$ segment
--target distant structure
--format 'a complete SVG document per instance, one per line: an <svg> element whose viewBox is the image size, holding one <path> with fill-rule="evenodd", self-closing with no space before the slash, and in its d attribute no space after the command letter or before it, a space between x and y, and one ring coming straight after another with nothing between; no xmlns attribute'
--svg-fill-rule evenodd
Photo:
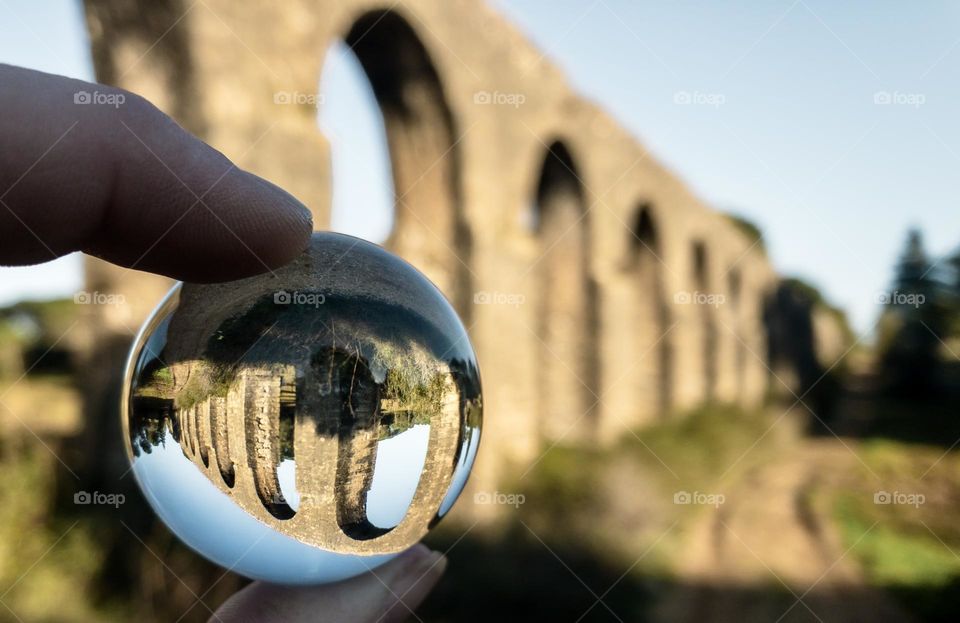
<svg viewBox="0 0 960 623"><path fill-rule="evenodd" d="M600 108L570 90L560 71L507 21L480 0L314 0L307 2L157 0L149 3L85 0L98 80L140 93L242 166L286 188L312 208L318 230L330 224L331 156L312 103L277 103L283 94L316 94L326 51L339 40L351 47L365 71L383 112L397 196L395 226L386 245L426 273L455 304L477 348L484 384L484 439L472 482L490 490L511 470L532 464L550 444L598 444L708 401L758 405L766 394L769 378L764 303L776 290L778 280L759 244L728 218L709 209ZM90 258L87 267L88 290L125 293L128 317L118 319L112 306L97 306L88 382L91 389L86 408L95 415L112 411L117 390L111 376L119 373L131 332L170 285L166 279L121 269Z"/></svg>

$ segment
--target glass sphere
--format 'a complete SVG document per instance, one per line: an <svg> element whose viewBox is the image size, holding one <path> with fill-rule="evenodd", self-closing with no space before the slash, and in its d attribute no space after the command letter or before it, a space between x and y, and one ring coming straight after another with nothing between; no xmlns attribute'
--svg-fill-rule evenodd
<svg viewBox="0 0 960 623"><path fill-rule="evenodd" d="M482 406L480 382L475 355L461 321L438 289L411 265L373 244L341 234L315 233L309 249L291 264L267 274L224 284L175 286L140 330L127 365L121 414L132 471L153 509L180 539L207 558L245 576L285 584L311 584L336 581L370 570L417 543L449 510L464 487L479 445Z"/></svg>

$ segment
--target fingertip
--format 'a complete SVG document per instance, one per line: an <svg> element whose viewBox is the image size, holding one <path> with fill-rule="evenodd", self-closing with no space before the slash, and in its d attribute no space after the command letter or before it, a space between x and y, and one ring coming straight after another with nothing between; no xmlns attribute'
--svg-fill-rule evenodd
<svg viewBox="0 0 960 623"><path fill-rule="evenodd" d="M398 623L406 619L428 596L443 576L449 561L443 553L431 550L421 544L403 553L406 558L403 570L389 585L386 597L388 601L382 618L385 623Z"/></svg>
<svg viewBox="0 0 960 623"><path fill-rule="evenodd" d="M419 543L382 565L358 576L330 584L298 587L277 585L256 581L228 599L217 611L212 620L233 623L270 623L312 620L321 612L327 621L378 621L385 623L404 621L424 601L443 575L447 566L447 558Z"/></svg>
<svg viewBox="0 0 960 623"><path fill-rule="evenodd" d="M227 281L266 272L288 263L309 246L313 218L304 205L290 194L258 176L242 171L224 155L187 131L143 97L122 90L0 64L0 110L0 133L4 140L0 156L0 187L5 188L0 214L0 263L15 265L35 263L80 250L122 266L195 282ZM78 106L76 97L83 92L114 96L116 106Z"/></svg>
<svg viewBox="0 0 960 623"><path fill-rule="evenodd" d="M307 207L289 192L270 182L249 172L238 170L237 195L225 200L224 211L230 215L231 223L224 219L221 224L230 231L231 237L222 237L225 249L230 249L229 253L242 259L237 268L245 273L230 278L244 277L278 268L290 262L308 248L313 231L313 215ZM237 249L231 238L235 238L243 250ZM220 276L214 275L212 280L223 280Z"/></svg>
<svg viewBox="0 0 960 623"><path fill-rule="evenodd" d="M270 272L290 262L308 248L313 230L313 221L311 212L290 193L253 174L234 167L225 173L215 185L192 206L181 207L183 216L168 229L142 227L142 223L125 227L127 235L112 234L102 238L98 247L86 250L120 265L166 275L179 280L197 283L223 282Z"/></svg>
<svg viewBox="0 0 960 623"><path fill-rule="evenodd" d="M222 153L191 134L144 99L132 97L133 106L123 110L120 126L110 143L116 176L107 218L96 241L100 257L125 266L167 275L176 279L200 283L229 281L268 272L287 264L308 248L314 220L309 209L289 192L255 174L242 169Z"/></svg>

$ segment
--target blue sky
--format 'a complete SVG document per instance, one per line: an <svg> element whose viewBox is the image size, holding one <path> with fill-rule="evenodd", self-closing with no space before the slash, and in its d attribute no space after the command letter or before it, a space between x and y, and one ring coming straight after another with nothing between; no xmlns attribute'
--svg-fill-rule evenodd
<svg viewBox="0 0 960 623"><path fill-rule="evenodd" d="M960 215L953 185L960 162L960 125L955 114L960 97L960 3L787 1L769 2L585 2L497 2L565 71L576 88L601 103L714 208L742 213L762 226L777 269L809 279L850 312L858 331L868 330L877 316L876 293L888 285L891 267L912 224L923 228L931 252L942 254L960 245ZM723 105L676 105L673 97L678 91L723 95ZM876 93L890 93L891 104L877 105Z"/></svg>
<svg viewBox="0 0 960 623"><path fill-rule="evenodd" d="M40 2L25 0L0 0L0 62L16 65L87 80L93 80L93 72L86 32L83 23L82 6L77 2L62 0L44 0ZM81 256L75 254L43 265L19 268L0 267L0 306L25 298L47 298L70 295L80 289L82 284Z"/></svg>
<svg viewBox="0 0 960 623"><path fill-rule="evenodd" d="M960 161L960 128L953 105L960 101L960 3L802 0L715 3L706 1L634 2L623 0L496 0L493 5L513 20L565 71L575 88L607 109L711 206L744 215L763 227L774 263L782 273L802 276L820 286L831 300L849 310L857 330L869 331L878 312L877 295L886 285L909 226L921 226L934 256L960 246L960 211L955 206L953 184ZM335 226L343 230L380 240L389 228L390 185L379 122L368 90L348 52L342 50L327 63L321 89L325 97L320 122L334 136ZM75 2L0 0L0 61L89 79L91 70L80 13ZM75 290L81 279L77 261L68 259L43 272L2 270L0 302ZM352 219L336 205L368 205ZM676 103L686 93L694 103Z"/></svg>

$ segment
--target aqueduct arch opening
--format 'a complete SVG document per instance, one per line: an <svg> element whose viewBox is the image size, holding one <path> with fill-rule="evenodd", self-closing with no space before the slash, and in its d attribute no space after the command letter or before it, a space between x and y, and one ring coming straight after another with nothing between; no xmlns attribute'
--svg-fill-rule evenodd
<svg viewBox="0 0 960 623"><path fill-rule="evenodd" d="M564 435L591 434L591 415L597 411L596 399L598 367L597 360L597 302L596 287L590 273L590 236L585 195L575 162L568 148L559 140L552 143L545 154L536 188L533 224L541 249L539 261L537 331L539 339L538 373L539 377L538 406L542 430L549 439L561 439Z"/></svg>
<svg viewBox="0 0 960 623"><path fill-rule="evenodd" d="M441 80L427 50L410 24L394 10L376 10L361 15L346 32L342 40L355 55L367 78L383 117L394 187L394 224L385 245L418 267L445 293L468 324L472 286L470 269L472 242L463 211L461 180L461 158L455 121L448 105Z"/></svg>
<svg viewBox="0 0 960 623"><path fill-rule="evenodd" d="M701 334L702 344L703 380L701 400L705 402L710 401L715 397L717 381L717 348L718 340L715 313L715 294L712 290L713 286L710 276L711 267L706 245L702 240L696 240L692 248L693 279L695 290L692 301Z"/></svg>
<svg viewBox="0 0 960 623"><path fill-rule="evenodd" d="M101 80L147 95L190 130L254 172L287 189L315 209L317 226L327 227L331 178L312 163L329 161L331 144L307 109L275 106L278 90L309 93L316 89L322 50L342 41L357 59L357 75L370 83L370 110L383 141L382 168L395 189L384 192L384 212L395 216L387 246L419 265L453 300L469 327L476 320L473 341L486 358L487 400L492 409L517 406L511 422L495 432L477 464L491 480L513 455L521 462L531 461L542 438L535 430L549 420L562 433L564 417L577 421L595 400L586 387L599 391L595 376L602 374L604 408L631 402L631 378L618 385L615 370L626 370L635 344L632 309L640 297L633 272L616 270L628 250L621 220L630 225L638 188L651 188L670 210L650 212L665 260L663 290L669 290L672 357L670 406L685 410L711 395L718 366L713 351L720 319L712 306L682 304L687 290L694 290L688 233L705 238L709 247L701 250L700 291L713 295L727 289L717 262L737 255L727 220L710 220L713 213L662 166L621 168L647 155L627 130L564 85L559 69L543 58L536 73L510 59L542 56L514 27L476 3L407 0L392 10L373 10L369 0L319 0L299 8L295 20L269 19L270 11L247 12L224 0L210 0L206 11L161 11L154 20L136 19L137 11L116 0L85 0L97 73ZM745 392L751 402L763 399L769 380L764 373L766 359L789 358L780 331L788 325L789 301L772 300L761 327L761 295L772 287L773 272L766 257L758 256L742 266L741 332L748 345ZM91 350L85 376L87 423L111 423L110 370L120 370L127 355L129 336L110 306L90 310ZM554 128L575 127L578 162L593 152L589 187L622 189L628 202L617 218L584 220L584 190L576 183L575 160L561 143L550 149L531 142L528 122L543 119ZM91 260L87 264L87 290L125 294L129 308L128 326L143 318L170 282ZM538 199L537 234L500 237L496 222L467 221L466 205L524 206ZM530 302L521 312L469 304L473 289L502 287L527 294ZM520 84L529 98L525 107L468 105L479 90L513 94ZM566 345L542 343L530 334L531 328L546 337L565 321L575 327ZM457 148L459 133L478 122L492 128L467 149ZM602 359L594 353L598 307L603 314ZM234 452L231 443L206 449L208 460ZM460 69L467 59L478 75L447 76L445 68ZM595 241L617 241L616 248L588 248L590 226ZM190 73L183 89L169 89L170 76ZM84 473L106 475L106 466L91 461ZM241 470L234 474L226 464L220 479L229 485ZM588 437L572 430L567 441L589 443ZM147 57L131 72L131 51ZM495 189L461 180L497 180ZM626 399L614 400L606 391L614 384ZM559 352L576 375L572 375L549 349ZM464 20L475 20L485 28L464 28ZM84 437L96 446L96 425ZM486 227L483 244L470 242ZM195 430L196 422L184 421L185 432ZM570 204L571 219L557 205ZM518 156L517 144L531 147Z"/></svg>
<svg viewBox="0 0 960 623"><path fill-rule="evenodd" d="M635 368L632 377L635 381L636 408L641 422L667 415L672 394L672 353L668 333L669 311L664 299L663 284L663 265L660 235L653 214L653 207L647 203L642 203L637 206L630 224L631 232L629 265L638 296L635 305Z"/></svg>
<svg viewBox="0 0 960 623"><path fill-rule="evenodd" d="M330 166L330 214L327 225L331 230L356 236L382 245L393 230L396 210L392 168L383 116L366 73L354 53L343 41L338 39L329 46L324 55L319 88L319 111L317 120L322 134L328 141Z"/></svg>

